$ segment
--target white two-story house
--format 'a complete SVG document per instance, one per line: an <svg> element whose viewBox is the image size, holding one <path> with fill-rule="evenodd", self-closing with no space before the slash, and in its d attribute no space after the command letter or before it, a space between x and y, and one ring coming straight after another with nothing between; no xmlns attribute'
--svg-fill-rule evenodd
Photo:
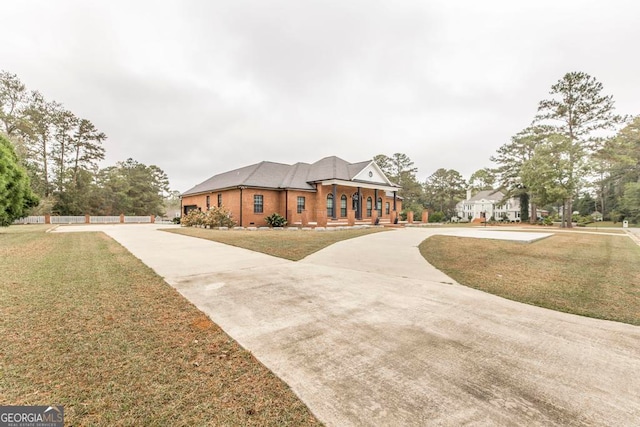
<svg viewBox="0 0 640 427"><path fill-rule="evenodd" d="M456 212L458 217L462 219L471 221L484 219L489 220L493 217L495 221L504 220L514 222L520 222L520 203L518 198L510 198L503 202L505 195L501 191L495 190L483 190L472 196L471 190L468 190L466 200L459 202L456 206Z"/></svg>

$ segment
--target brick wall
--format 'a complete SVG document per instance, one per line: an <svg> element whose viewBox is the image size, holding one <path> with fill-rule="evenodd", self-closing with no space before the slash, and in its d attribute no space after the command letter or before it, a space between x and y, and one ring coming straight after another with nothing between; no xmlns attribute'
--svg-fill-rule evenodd
<svg viewBox="0 0 640 427"><path fill-rule="evenodd" d="M284 212L280 205L280 192L276 190L252 189L243 189L243 227L256 226L268 226L264 218L274 213L278 213L284 216ZM263 195L263 213L254 213L254 195Z"/></svg>
<svg viewBox="0 0 640 427"><path fill-rule="evenodd" d="M282 198L281 205L284 213L284 210L286 205L289 212L288 216L281 212L281 215L286 216L289 224L302 223L302 214L297 212L297 197L305 197L305 209L311 221L315 221L314 215L310 212L315 212L316 206L316 193L307 191L292 190L288 190L286 196L284 190L281 195ZM285 202L285 195L288 199L288 206Z"/></svg>
<svg viewBox="0 0 640 427"><path fill-rule="evenodd" d="M233 219L239 224L242 218L242 226L266 226L265 217L275 212L287 218L289 224L300 223L302 219L302 214L297 213L297 200L298 196L305 197L305 208L309 222L316 222L319 210L326 212L327 195L332 193L332 185L324 186L318 185L317 192L294 190L285 191L247 188L242 190L236 189L197 195L184 196L182 200L182 211L184 215L184 206L194 205L206 212L206 198L208 194L211 208L217 206L219 193L222 197L222 206L231 211ZM349 212L353 211L352 196L358 189L354 187L337 186L334 204L336 218L346 220ZM393 197L386 197L385 192L380 190L377 197L382 198L382 219L390 219L393 209ZM367 197L372 198L372 211L376 209L375 193L374 189L362 189L362 219L372 218L367 215ZM263 213L254 213L254 195L263 195ZM341 216L341 196L346 195L347 203L347 216ZM402 201L398 198L396 203L398 213L402 208ZM390 213L386 215L385 202L390 202ZM243 211L240 216L240 196L241 192Z"/></svg>

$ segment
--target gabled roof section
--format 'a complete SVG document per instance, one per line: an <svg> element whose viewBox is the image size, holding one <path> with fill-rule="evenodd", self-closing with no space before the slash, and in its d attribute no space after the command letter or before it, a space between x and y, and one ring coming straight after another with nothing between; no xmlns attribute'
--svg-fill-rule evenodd
<svg viewBox="0 0 640 427"><path fill-rule="evenodd" d="M361 181L368 182L379 183L390 186L397 186L391 182L377 164L373 160L368 162L361 162L356 165L362 165L361 170L356 173L351 179L355 181Z"/></svg>
<svg viewBox="0 0 640 427"><path fill-rule="evenodd" d="M363 169L367 167L373 161L362 161L364 162L353 163L348 166L349 174L350 179L354 179L357 175L363 171Z"/></svg>

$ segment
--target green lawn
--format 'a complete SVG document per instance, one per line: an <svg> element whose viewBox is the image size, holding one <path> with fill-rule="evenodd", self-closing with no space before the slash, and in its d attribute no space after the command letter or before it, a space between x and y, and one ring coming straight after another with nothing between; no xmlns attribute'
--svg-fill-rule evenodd
<svg viewBox="0 0 640 427"><path fill-rule="evenodd" d="M110 238L100 233L51 234L42 232L49 227L33 226L14 226L0 230L0 364L0 405L37 405L60 404L65 406L66 425L296 425L319 425L317 420L287 386L152 271Z"/></svg>
<svg viewBox="0 0 640 427"><path fill-rule="evenodd" d="M559 233L551 237L529 244L494 240L438 236L427 239L420 246L420 251L427 261L464 285L517 301L561 311L592 317L640 325L640 248L624 235L615 236L580 233Z"/></svg>
<svg viewBox="0 0 640 427"><path fill-rule="evenodd" d="M594 222L586 225L587 228L616 228L622 230L622 223L620 222L619 221L615 223L610 221L600 221L598 222ZM636 225L632 225L630 226L634 226Z"/></svg>
<svg viewBox="0 0 640 427"><path fill-rule="evenodd" d="M336 242L386 230L382 228L373 228L327 231L321 231L258 230L254 231L242 230L219 230L185 227L171 229L165 229L164 231L210 240L259 252L290 260L297 261Z"/></svg>

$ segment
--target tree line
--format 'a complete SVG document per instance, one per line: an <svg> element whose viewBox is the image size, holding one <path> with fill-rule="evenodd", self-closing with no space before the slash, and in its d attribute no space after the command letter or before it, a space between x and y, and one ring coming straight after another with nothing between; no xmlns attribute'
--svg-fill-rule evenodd
<svg viewBox="0 0 640 427"><path fill-rule="evenodd" d="M410 157L403 153L395 153L390 156L384 154L374 155L374 161L391 181L401 186L398 194L403 200L403 210L401 214L401 219L406 219L407 211L413 211L416 218L420 218L424 209L430 210L430 221L437 222L449 219L456 215L455 207L458 202L464 199L467 189L471 187L477 190L483 190L492 188L495 181L495 175L490 169L486 168L476 171L467 182L458 171L453 169L439 168L423 182L419 181L416 176L418 169Z"/></svg>
<svg viewBox="0 0 640 427"><path fill-rule="evenodd" d="M17 75L0 70L0 133L9 144L4 144L13 154L7 156L15 157L18 167L24 169L32 194L27 197L31 206L31 212L39 214L50 213L62 215L117 215L123 213L129 215L163 214L164 201L163 196L169 192L169 183L166 175L158 166L148 166L131 159L119 162L112 166L100 169L99 164L105 157L104 143L108 138L88 119L79 117L58 102L47 100L38 90L29 90ZM8 176L3 176L4 181L9 181Z"/></svg>
<svg viewBox="0 0 640 427"><path fill-rule="evenodd" d="M489 159L496 166L482 168L473 173L467 181L456 169L439 168L422 183L416 179L417 168L406 154L398 153L388 156L381 154L373 158L391 180L402 186L403 207L420 215L423 209L431 210L433 220L446 220L456 216L455 205L466 198L466 190L501 190L507 199L514 197L520 200L521 220L535 222L537 209L543 208L561 215L559 219L564 227L572 227L573 211L586 216L598 211L607 220L619 221L625 218L635 223L640 222L640 116L633 118L615 113L613 96L603 94L603 85L593 77L583 72L569 72L551 86L549 97L539 102L537 113L530 124L497 149L496 154Z"/></svg>
<svg viewBox="0 0 640 427"><path fill-rule="evenodd" d="M498 165L495 170L501 187L505 189L508 195L520 198L524 216L535 220L535 213L538 205L561 212L562 227L571 227L573 214L579 206L579 214L586 215L599 211L606 219L617 221L625 218L637 223L640 219L640 119L616 114L613 96L604 94L602 84L593 77L583 72L571 72L566 74L551 87L549 98L540 101L537 112L531 124L498 149L496 155L490 159Z"/></svg>

